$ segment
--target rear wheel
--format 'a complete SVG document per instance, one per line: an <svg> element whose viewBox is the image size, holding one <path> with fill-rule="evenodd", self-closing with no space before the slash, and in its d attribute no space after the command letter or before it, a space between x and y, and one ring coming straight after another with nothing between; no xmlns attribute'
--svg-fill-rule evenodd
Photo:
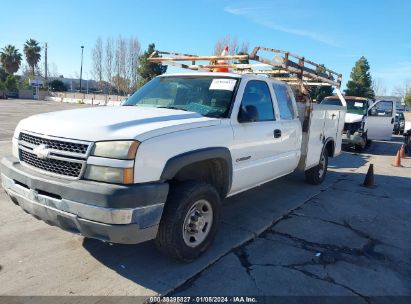
<svg viewBox="0 0 411 304"><path fill-rule="evenodd" d="M307 182L314 185L318 185L322 183L324 180L327 172L328 164L328 152L326 148L323 148L322 155L321 153L320 161L318 165L306 171L305 172L305 177Z"/></svg>
<svg viewBox="0 0 411 304"><path fill-rule="evenodd" d="M186 262L190 262L197 258L209 248L213 241L217 231L221 208L221 204L219 195L215 189L210 185L205 183L193 182L178 183L171 186L170 191L165 207L156 240L157 247L165 254L182 261Z"/></svg>

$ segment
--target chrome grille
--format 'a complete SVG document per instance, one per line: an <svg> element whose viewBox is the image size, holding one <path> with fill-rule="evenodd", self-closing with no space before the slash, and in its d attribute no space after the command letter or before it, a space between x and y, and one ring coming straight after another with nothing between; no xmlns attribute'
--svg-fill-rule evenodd
<svg viewBox="0 0 411 304"><path fill-rule="evenodd" d="M20 150L20 160L30 165L45 171L60 175L68 176L73 177L79 177L83 166L81 163L76 163L72 162L53 159L48 159L46 160L40 159L35 155L31 153L27 152L23 150Z"/></svg>
<svg viewBox="0 0 411 304"><path fill-rule="evenodd" d="M347 133L345 132L349 131L351 133L349 134L354 134L357 130L361 129L362 123L363 122L356 122L352 123L345 123L344 126L343 132Z"/></svg>
<svg viewBox="0 0 411 304"><path fill-rule="evenodd" d="M44 138L21 132L19 139L25 142L35 145L45 144L48 148L63 151L82 154L86 154L89 144L85 144L58 140L48 138Z"/></svg>
<svg viewBox="0 0 411 304"><path fill-rule="evenodd" d="M93 143L87 142L53 137L30 132L26 131L22 131L19 136L19 153L20 161L23 165L27 165L48 174L56 175L72 179L80 179L85 168L87 157Z"/></svg>

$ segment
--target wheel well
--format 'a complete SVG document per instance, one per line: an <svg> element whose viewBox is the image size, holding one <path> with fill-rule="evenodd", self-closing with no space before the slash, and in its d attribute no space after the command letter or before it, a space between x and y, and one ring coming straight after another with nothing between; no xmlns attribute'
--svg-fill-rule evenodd
<svg viewBox="0 0 411 304"><path fill-rule="evenodd" d="M229 172L226 161L220 158L215 158L196 162L185 166L178 171L172 179L172 181L176 181L179 182L192 180L204 182L210 184L215 187L219 194L221 198L224 198L227 194L229 190Z"/></svg>
<svg viewBox="0 0 411 304"><path fill-rule="evenodd" d="M333 157L334 155L335 148L335 144L333 140L330 140L326 143L325 148L327 150L328 156Z"/></svg>

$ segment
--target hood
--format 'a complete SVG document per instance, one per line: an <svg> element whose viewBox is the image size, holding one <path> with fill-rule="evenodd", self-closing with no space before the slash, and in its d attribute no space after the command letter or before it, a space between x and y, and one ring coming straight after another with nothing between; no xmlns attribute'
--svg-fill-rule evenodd
<svg viewBox="0 0 411 304"><path fill-rule="evenodd" d="M363 118L363 115L360 114L346 113L345 118L345 123L348 123L361 122Z"/></svg>
<svg viewBox="0 0 411 304"><path fill-rule="evenodd" d="M168 133L195 128L217 125L221 122L219 119L204 117L197 113L178 110L147 107L142 107L123 106L119 107L100 107L70 110L53 112L31 116L21 121L16 129L15 137L20 130L26 130L37 133L59 137L89 141L125 139L135 139L142 141L151 137L162 135Z"/></svg>

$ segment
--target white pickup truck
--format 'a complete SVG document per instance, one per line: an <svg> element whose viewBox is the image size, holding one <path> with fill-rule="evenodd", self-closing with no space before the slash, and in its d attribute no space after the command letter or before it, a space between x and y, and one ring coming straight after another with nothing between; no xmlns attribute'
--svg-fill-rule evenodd
<svg viewBox="0 0 411 304"><path fill-rule="evenodd" d="M120 107L94 107L35 115L21 121L16 128L12 142L12 156L3 158L1 164L2 184L12 201L37 218L66 230L109 242L132 244L154 239L162 251L180 260L192 261L209 247L216 234L221 212L221 200L290 173L298 168L305 171L307 182L319 185L326 177L328 158L340 154L345 112L345 107L297 104L291 89L286 83L260 76L210 72L206 73L170 74L156 77L135 93Z"/></svg>

